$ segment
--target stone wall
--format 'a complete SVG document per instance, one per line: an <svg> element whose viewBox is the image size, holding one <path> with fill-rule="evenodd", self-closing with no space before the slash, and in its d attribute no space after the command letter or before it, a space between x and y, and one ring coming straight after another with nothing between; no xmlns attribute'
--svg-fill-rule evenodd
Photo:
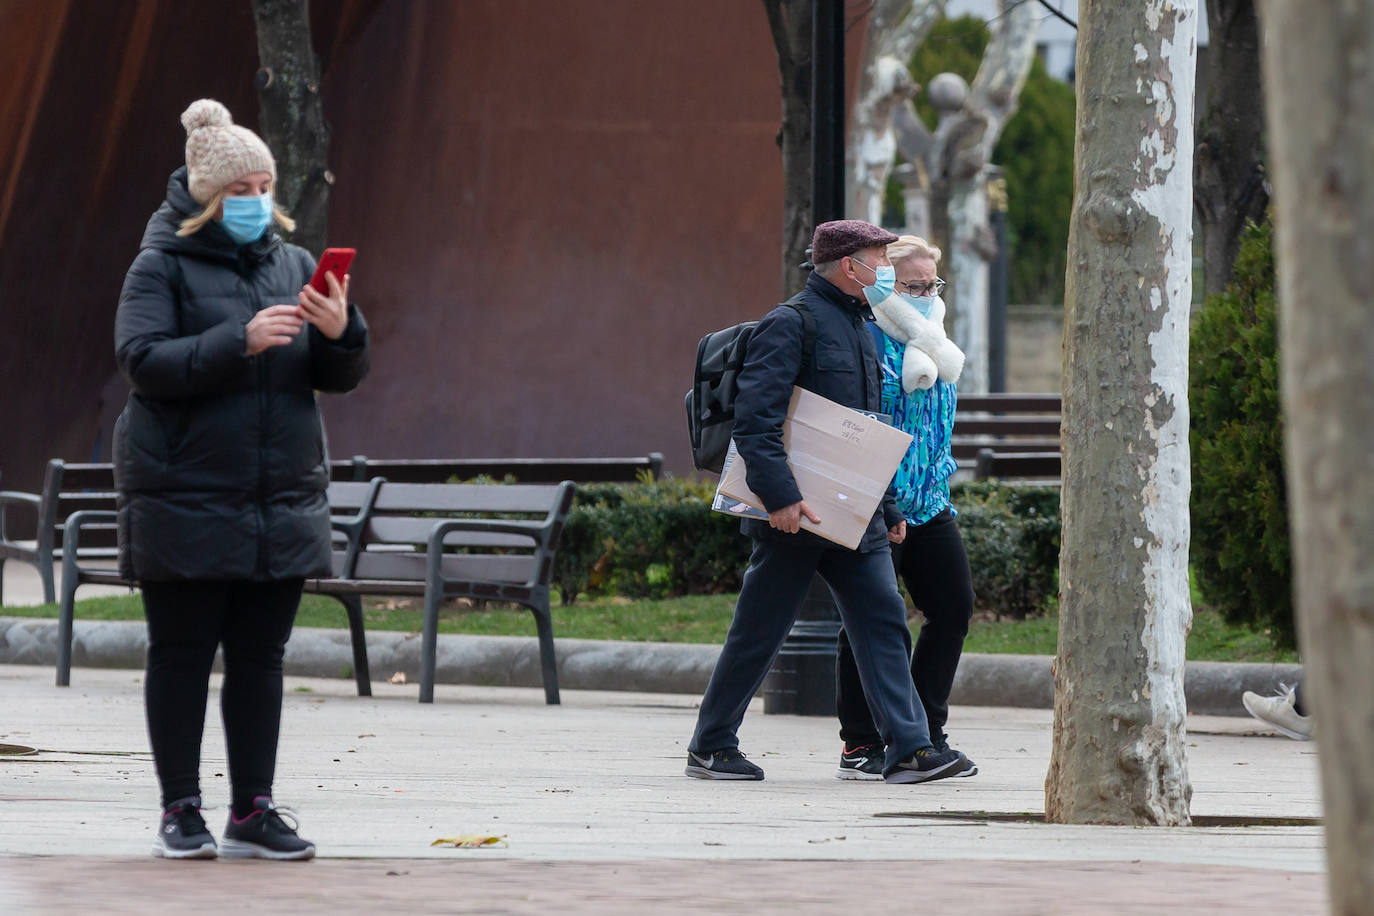
<svg viewBox="0 0 1374 916"><path fill-rule="evenodd" d="M1062 355L1063 309L1059 306L1013 305L1008 307L1006 386L1008 392L1032 393L1060 392Z"/></svg>

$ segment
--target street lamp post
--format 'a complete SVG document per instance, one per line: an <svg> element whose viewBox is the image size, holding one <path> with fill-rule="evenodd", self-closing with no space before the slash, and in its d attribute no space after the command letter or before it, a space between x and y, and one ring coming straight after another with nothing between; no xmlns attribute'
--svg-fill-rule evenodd
<svg viewBox="0 0 1374 916"><path fill-rule="evenodd" d="M812 109L812 170L813 177L812 226L844 217L845 107L844 0L813 0ZM798 617L764 682L764 713L828 716L836 714L835 659L840 619L828 588L818 575L812 581Z"/></svg>

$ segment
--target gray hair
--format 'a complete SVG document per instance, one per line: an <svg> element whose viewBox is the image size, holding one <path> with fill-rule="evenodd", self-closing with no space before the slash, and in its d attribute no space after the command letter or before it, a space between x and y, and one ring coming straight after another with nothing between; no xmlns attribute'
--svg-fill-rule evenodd
<svg viewBox="0 0 1374 916"><path fill-rule="evenodd" d="M822 278L829 279L837 273L839 269L840 259L819 263L814 265L814 272Z"/></svg>

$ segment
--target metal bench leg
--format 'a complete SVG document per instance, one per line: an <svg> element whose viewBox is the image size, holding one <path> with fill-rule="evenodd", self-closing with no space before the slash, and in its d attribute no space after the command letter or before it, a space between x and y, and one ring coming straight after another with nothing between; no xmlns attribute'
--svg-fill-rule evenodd
<svg viewBox="0 0 1374 916"><path fill-rule="evenodd" d="M45 604L51 604L56 600L55 591L53 565L51 553L44 559L40 559L39 571L42 584ZM64 573L65 569L65 552L64 554Z"/></svg>
<svg viewBox="0 0 1374 916"><path fill-rule="evenodd" d="M68 564L64 559L64 574L62 580L62 589L57 647L56 685L60 687L69 687L72 651L75 592L79 584L79 575L76 570L74 562Z"/></svg>
<svg viewBox="0 0 1374 916"><path fill-rule="evenodd" d="M360 595L336 595L334 596L346 609L352 644L354 674L359 696L371 696L370 675L362 605Z"/></svg>
<svg viewBox="0 0 1374 916"><path fill-rule="evenodd" d="M424 619L422 635L419 703L433 703L437 645L437 631L441 594L439 590L431 587L426 589Z"/></svg>
<svg viewBox="0 0 1374 916"><path fill-rule="evenodd" d="M7 558L0 557L0 607L3 607L3 592L4 572L4 568ZM0 531L0 536L3 536L3 531Z"/></svg>
<svg viewBox="0 0 1374 916"><path fill-rule="evenodd" d="M546 600L542 608L532 608L536 622L539 642L543 684L546 696L546 705L560 705L557 668L551 616Z"/></svg>

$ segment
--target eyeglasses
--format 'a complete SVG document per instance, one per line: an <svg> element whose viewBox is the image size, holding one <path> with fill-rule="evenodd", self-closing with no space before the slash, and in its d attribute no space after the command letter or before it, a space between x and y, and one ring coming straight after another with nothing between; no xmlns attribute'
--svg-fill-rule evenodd
<svg viewBox="0 0 1374 916"><path fill-rule="evenodd" d="M938 296L946 286L946 281L937 277L931 281L919 281L915 283L909 283L898 281L897 285L909 294L917 297Z"/></svg>

